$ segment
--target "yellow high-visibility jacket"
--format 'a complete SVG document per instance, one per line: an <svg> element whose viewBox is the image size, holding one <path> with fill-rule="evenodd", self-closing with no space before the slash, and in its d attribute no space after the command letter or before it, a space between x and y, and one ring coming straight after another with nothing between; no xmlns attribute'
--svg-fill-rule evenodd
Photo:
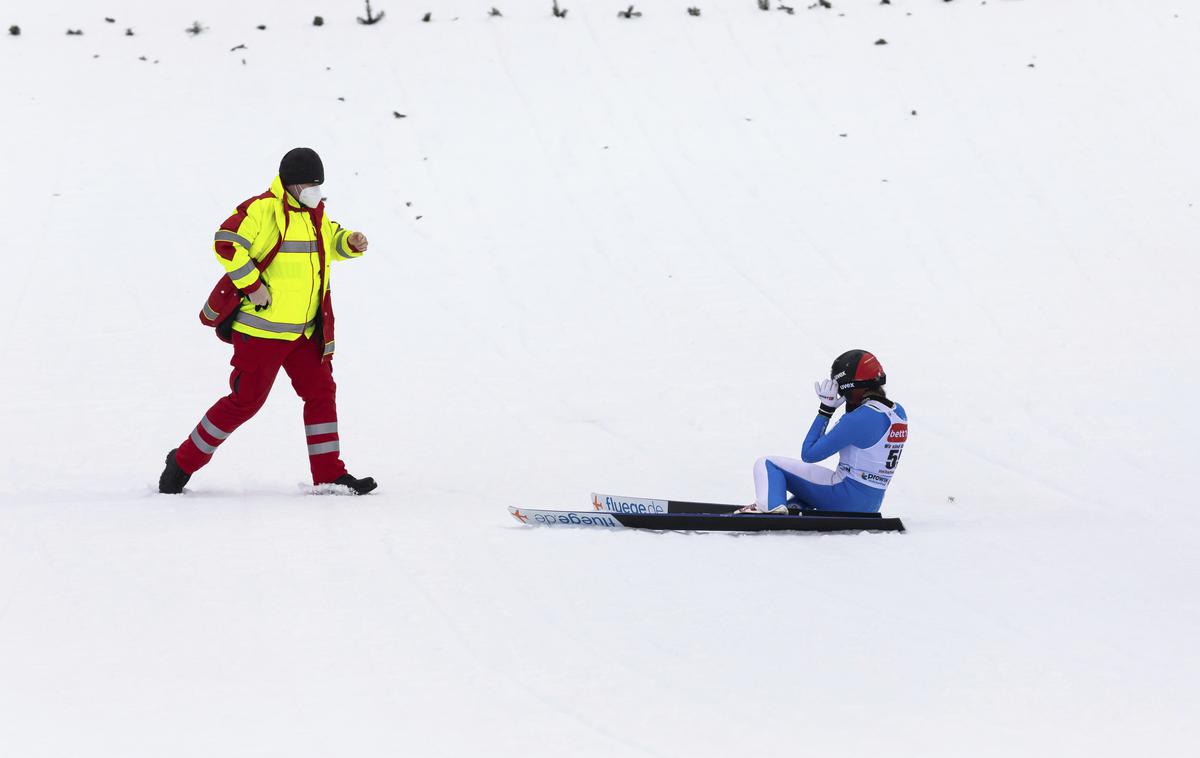
<svg viewBox="0 0 1200 758"><path fill-rule="evenodd" d="M332 314L329 294L329 271L332 261L360 257L362 253L352 248L347 240L352 232L326 217L323 200L314 210L304 207L284 189L281 180L277 175L268 191L245 201L221 225L215 236L213 251L237 289L249 294L265 284L271 293L271 304L261 311L245 300L234 318L232 330L257 337L294 341L302 335L311 338L316 330L318 313L323 313L325 350L327 356L333 353ZM276 253L267 269L260 274L259 265L275 249Z"/></svg>

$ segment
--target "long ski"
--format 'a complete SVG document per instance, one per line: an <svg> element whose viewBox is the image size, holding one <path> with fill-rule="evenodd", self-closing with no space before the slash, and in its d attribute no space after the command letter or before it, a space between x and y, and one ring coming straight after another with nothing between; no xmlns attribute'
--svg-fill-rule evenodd
<svg viewBox="0 0 1200 758"><path fill-rule="evenodd" d="M625 497L600 493L592 493L592 504L595 511L624 514L732 514L745 505ZM824 511L798 508L789 504L789 515L807 515L827 517L878 519L882 518L881 514L876 512L856 512Z"/></svg>
<svg viewBox="0 0 1200 758"><path fill-rule="evenodd" d="M900 518L865 518L841 515L809 515L670 513L625 513L606 511L572 511L540 510L509 507L510 514L521 523L533 526L618 529L626 528L665 531L722 531L745 532L774 531L823 532L905 531Z"/></svg>

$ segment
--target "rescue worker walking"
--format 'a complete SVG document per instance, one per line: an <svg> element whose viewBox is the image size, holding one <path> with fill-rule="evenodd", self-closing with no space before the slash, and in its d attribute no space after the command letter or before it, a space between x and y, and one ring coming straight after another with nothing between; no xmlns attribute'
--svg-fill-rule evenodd
<svg viewBox="0 0 1200 758"><path fill-rule="evenodd" d="M340 456L334 381L330 362L334 351L333 316L329 287L330 262L357 258L367 250L368 240L363 233L346 229L327 217L320 187L324 180L323 165L315 150L297 147L284 156L269 190L243 202L215 233L214 251L232 285L233 307L223 326L233 329L222 337L233 341L231 393L215 403L181 444L169 452L159 482L160 493L181 494L191 475L208 463L220 445L262 407L281 367L303 401L304 428L314 485L337 484L356 494L366 494L378 486L372 478L357 479L349 474ZM212 296L201 316L206 323L218 316Z"/></svg>

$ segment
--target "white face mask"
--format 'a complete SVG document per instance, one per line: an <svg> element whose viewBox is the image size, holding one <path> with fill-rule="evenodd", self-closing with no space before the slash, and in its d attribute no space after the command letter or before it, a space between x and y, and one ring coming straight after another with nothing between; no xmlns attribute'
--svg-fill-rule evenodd
<svg viewBox="0 0 1200 758"><path fill-rule="evenodd" d="M319 186L311 186L301 191L297 199L304 205L309 208L316 208L322 200L322 193Z"/></svg>

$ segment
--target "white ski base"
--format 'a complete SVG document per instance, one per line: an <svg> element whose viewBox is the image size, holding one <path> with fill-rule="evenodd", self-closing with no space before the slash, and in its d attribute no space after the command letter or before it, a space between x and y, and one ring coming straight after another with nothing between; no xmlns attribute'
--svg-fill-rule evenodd
<svg viewBox="0 0 1200 758"><path fill-rule="evenodd" d="M531 526L550 526L574 528L595 528L622 529L627 528L617 520L602 513L583 511L558 511L518 508L509 506L508 510L513 517L522 523Z"/></svg>

